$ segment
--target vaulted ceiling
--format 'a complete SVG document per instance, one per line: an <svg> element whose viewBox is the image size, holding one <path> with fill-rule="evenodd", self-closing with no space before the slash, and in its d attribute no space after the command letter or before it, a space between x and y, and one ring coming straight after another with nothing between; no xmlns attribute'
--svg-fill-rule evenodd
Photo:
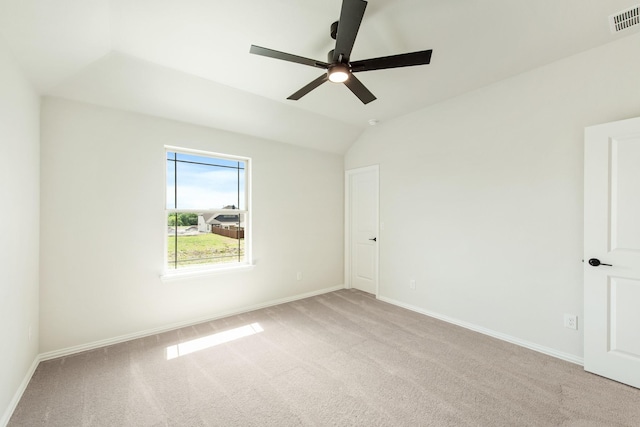
<svg viewBox="0 0 640 427"><path fill-rule="evenodd" d="M341 0L0 0L0 35L25 73L40 93L219 128L336 153L343 153L373 119L381 122L566 57L638 32L636 28L612 35L608 22L609 15L635 5L635 0L370 0L351 56L352 61L433 48L431 65L358 73L358 77L379 99L365 106L343 85L326 83L297 102L285 98L321 74L320 69L248 54L251 43L323 61L335 42L329 37L329 26L339 18Z"/></svg>

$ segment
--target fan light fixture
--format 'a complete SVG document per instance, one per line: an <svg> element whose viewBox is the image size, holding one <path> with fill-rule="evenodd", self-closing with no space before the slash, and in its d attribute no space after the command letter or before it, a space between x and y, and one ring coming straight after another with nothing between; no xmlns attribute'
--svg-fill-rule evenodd
<svg viewBox="0 0 640 427"><path fill-rule="evenodd" d="M342 83L349 79L349 70L346 65L341 64L337 64L332 66L328 70L328 77L331 82L338 83Z"/></svg>

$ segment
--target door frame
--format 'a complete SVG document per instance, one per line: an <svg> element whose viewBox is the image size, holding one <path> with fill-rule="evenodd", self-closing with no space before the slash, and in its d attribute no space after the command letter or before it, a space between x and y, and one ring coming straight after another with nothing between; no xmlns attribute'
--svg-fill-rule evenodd
<svg viewBox="0 0 640 427"><path fill-rule="evenodd" d="M351 222L351 183L354 176L361 173L370 172L375 172L376 178L377 195L376 214L377 221L376 228L376 233L377 241L375 247L376 268L375 271L375 295L378 299L379 289L379 271L380 219L380 209L379 205L380 201L380 182L379 165L375 164L369 166L346 170L345 173L345 206L344 228L345 232L344 253L344 282L345 288L352 289L351 276L351 266L352 258L351 249L352 245Z"/></svg>

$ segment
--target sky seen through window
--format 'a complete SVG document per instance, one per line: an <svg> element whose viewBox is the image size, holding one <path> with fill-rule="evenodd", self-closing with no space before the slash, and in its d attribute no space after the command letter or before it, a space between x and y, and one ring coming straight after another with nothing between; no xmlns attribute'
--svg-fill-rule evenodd
<svg viewBox="0 0 640 427"><path fill-rule="evenodd" d="M220 158L207 157L181 153L167 152L167 209L196 209L209 210L220 209L232 205L240 209L246 209L245 202L245 162ZM178 189L176 201L175 186L176 182L176 171Z"/></svg>

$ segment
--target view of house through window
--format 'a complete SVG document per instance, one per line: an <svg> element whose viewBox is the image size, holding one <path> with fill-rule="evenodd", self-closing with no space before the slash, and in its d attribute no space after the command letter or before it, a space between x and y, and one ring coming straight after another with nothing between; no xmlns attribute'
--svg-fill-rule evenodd
<svg viewBox="0 0 640 427"><path fill-rule="evenodd" d="M247 179L248 159L197 152L180 151L167 148L166 172L167 264L167 270L247 262L245 239L248 219L247 200Z"/></svg>

